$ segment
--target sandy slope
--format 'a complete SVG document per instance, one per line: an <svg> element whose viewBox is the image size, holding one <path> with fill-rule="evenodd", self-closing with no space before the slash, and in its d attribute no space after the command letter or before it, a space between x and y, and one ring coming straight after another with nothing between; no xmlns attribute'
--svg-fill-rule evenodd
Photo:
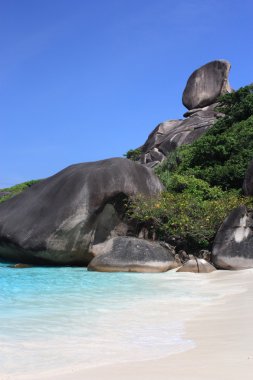
<svg viewBox="0 0 253 380"><path fill-rule="evenodd" d="M236 272L232 280L233 285L241 284L244 292L231 296L227 296L218 302L205 308L197 318L187 324L186 337L192 339L196 342L196 348L180 354L171 355L166 358L152 361L134 362L94 368L80 371L73 369L71 374L62 374L58 376L48 377L47 380L109 380L135 380L139 379L152 380L214 380L253 379L253 270ZM224 281L229 280L224 274Z"/></svg>

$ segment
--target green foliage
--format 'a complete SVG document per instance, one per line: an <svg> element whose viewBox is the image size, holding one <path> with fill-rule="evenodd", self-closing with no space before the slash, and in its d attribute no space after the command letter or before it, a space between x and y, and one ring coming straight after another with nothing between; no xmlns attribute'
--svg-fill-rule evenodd
<svg viewBox="0 0 253 380"><path fill-rule="evenodd" d="M141 153L141 149L137 148L138 149L130 150L124 154L124 158L125 157L134 161L138 161L140 159Z"/></svg>
<svg viewBox="0 0 253 380"><path fill-rule="evenodd" d="M139 223L156 232L160 239L166 239L170 236L179 236L188 242L188 249L193 250L204 248L209 248L214 238L216 232L222 222L230 210L239 205L245 203L243 198L232 192L225 192L222 197L215 199L210 199L204 200L197 196L183 191L180 193L175 193L165 192L157 198L145 198L142 196L138 196L132 199L129 205L128 214L132 219Z"/></svg>
<svg viewBox="0 0 253 380"><path fill-rule="evenodd" d="M200 200L213 200L222 198L224 196L224 192L218 186L212 187L205 181L197 178L192 175L184 175L174 174L169 177L167 183L163 182L169 192L177 193L181 193L188 194Z"/></svg>
<svg viewBox="0 0 253 380"><path fill-rule="evenodd" d="M226 115L225 119L221 119L220 121L223 127L227 127L235 123L243 120L247 120L253 113L253 84L243 87L238 90L229 94L226 94L219 98L220 102L219 110Z"/></svg>
<svg viewBox="0 0 253 380"><path fill-rule="evenodd" d="M155 167L155 173L159 176L163 174L161 173L167 172L171 172L175 171L178 166L180 162L179 154L178 153L178 149L177 149L173 151L168 155L168 156L159 166Z"/></svg>
<svg viewBox="0 0 253 380"><path fill-rule="evenodd" d="M253 156L253 86L248 86L230 94L227 94L220 99L220 103L219 110L225 114L224 118L220 118L209 131L191 145L184 145L171 155L159 170L158 174L163 180L164 172L169 170L184 175L190 175L206 181L212 186L219 186L223 189L241 189L245 173L248 165Z"/></svg>
<svg viewBox="0 0 253 380"><path fill-rule="evenodd" d="M247 86L235 92L225 95L219 99L219 111L223 113L224 117L220 118L209 131L191 145L185 145L172 152L168 157L155 171L165 186L166 191L157 199L147 199L142 197L132 198L129 207L128 215L137 222L155 231L159 237L166 240L169 236L179 236L187 242L189 249L193 249L210 247L219 226L230 211L241 204L245 204L252 207L253 199L240 196L243 180L247 167L253 156L253 86Z"/></svg>
<svg viewBox="0 0 253 380"><path fill-rule="evenodd" d="M31 180L8 188L0 189L0 192L4 192L9 193L5 195L1 197L0 198L0 203L5 201L22 192L36 183L40 181L38 180Z"/></svg>
<svg viewBox="0 0 253 380"><path fill-rule="evenodd" d="M189 174L205 180L214 186L216 185L220 186L224 189L241 188L246 170L249 163L253 157L253 116L250 116L247 120L236 123L222 133L215 135L212 133L212 129L205 135L197 141L191 146L185 146L181 148L179 153L181 161L175 172Z"/></svg>

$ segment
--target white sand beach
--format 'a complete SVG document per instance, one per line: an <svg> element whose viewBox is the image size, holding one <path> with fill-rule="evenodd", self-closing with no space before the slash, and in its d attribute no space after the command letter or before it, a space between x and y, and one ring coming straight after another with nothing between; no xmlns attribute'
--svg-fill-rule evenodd
<svg viewBox="0 0 253 380"><path fill-rule="evenodd" d="M249 380L253 378L253 330L252 326L253 314L253 270L247 270L238 272L216 272L216 276L232 285L237 286L240 293L230 296L229 294L213 304L206 307L201 312L194 320L188 322L186 328L186 337L194 340L196 347L185 352L173 355L157 360L148 360L140 362L131 362L82 370L72 369L71 373L67 373L59 375L48 376L46 380L138 380L142 379L149 380L234 380L240 379Z"/></svg>
<svg viewBox="0 0 253 380"><path fill-rule="evenodd" d="M63 330L51 342L47 334L48 344L41 347L39 338L33 342L24 340L11 344L2 343L0 374L0 380L132 380L236 380L240 378L251 380L253 376L253 331L252 327L253 311L253 269L241 271L217 271L209 274L175 273L136 278L138 284L155 280L152 284L158 286L160 291L169 292L173 285L174 290L165 297L160 297L157 302L151 297L149 302L145 301L136 312L130 308L134 321L142 321L141 346L135 345L135 330L129 313L113 311L114 323L106 330L105 314L99 322L91 333L90 338L83 344L81 336L81 314L74 321L80 324L80 335L75 338L73 342L61 338ZM102 335L97 342L102 347L97 347L92 339L99 327L110 335L116 342L108 341L108 335ZM176 331L175 318L183 322L179 339ZM127 326L133 341L130 345L124 330L120 331ZM155 345L160 342L163 344L161 350L155 351ZM175 334L176 339L171 347L168 343ZM181 290L191 288L189 292L183 292L187 297L180 295ZM69 338L73 333L71 325L66 324L69 328ZM129 274L125 279L134 280ZM48 331L54 331L56 324ZM169 323L164 325L164 317ZM63 314L68 309L63 308ZM177 292L177 285L181 288ZM113 331L118 328L117 334ZM68 299L70 303L71 293ZM148 323L151 329L147 329ZM147 356L148 351L152 354ZM90 357L94 358L89 362Z"/></svg>

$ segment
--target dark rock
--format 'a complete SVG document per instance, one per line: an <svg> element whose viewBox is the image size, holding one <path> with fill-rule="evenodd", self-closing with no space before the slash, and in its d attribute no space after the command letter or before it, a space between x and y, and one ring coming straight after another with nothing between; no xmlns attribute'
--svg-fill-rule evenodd
<svg viewBox="0 0 253 380"><path fill-rule="evenodd" d="M161 163L160 161L152 161L145 164L145 166L149 168L153 168Z"/></svg>
<svg viewBox="0 0 253 380"><path fill-rule="evenodd" d="M209 262L210 262L211 258L211 252L207 250L203 250L205 249L201 250L200 249L198 256L199 257L204 259Z"/></svg>
<svg viewBox="0 0 253 380"><path fill-rule="evenodd" d="M190 260L184 263L185 264L176 271L179 272L184 272L203 273L209 273L217 270L216 269L216 268L204 259L195 258L194 256L190 255Z"/></svg>
<svg viewBox="0 0 253 380"><path fill-rule="evenodd" d="M202 108L198 108L194 109L188 111L183 115L185 118L193 116L194 114L201 113L199 114L207 117L210 116L212 117L215 116L216 118L225 116L224 115L224 114L219 111L218 111L217 107L220 105L217 103L213 103L213 104ZM215 109L215 114L213 114L213 112Z"/></svg>
<svg viewBox="0 0 253 380"><path fill-rule="evenodd" d="M178 255L182 263L183 263L189 260L189 256L185 250L179 250L178 253Z"/></svg>
<svg viewBox="0 0 253 380"><path fill-rule="evenodd" d="M123 218L125 198L138 193L154 196L164 188L152 170L130 160L119 158L115 158L106 160L95 162L72 165L53 176L37 183L20 194L0 204L0 257L25 263L86 265L93 257L89 250L90 245L101 243L110 237L127 234L129 227Z"/></svg>
<svg viewBox="0 0 253 380"><path fill-rule="evenodd" d="M153 162L161 162L164 158L164 154L160 152L159 151L157 148L155 148L149 152L146 156L146 164Z"/></svg>
<svg viewBox="0 0 253 380"><path fill-rule="evenodd" d="M243 190L245 195L249 196L253 196L253 160L252 160L249 165L246 172L243 184Z"/></svg>
<svg viewBox="0 0 253 380"><path fill-rule="evenodd" d="M178 266L182 266L183 262L180 257L179 254L175 254L175 256L174 256L176 263L177 261Z"/></svg>
<svg viewBox="0 0 253 380"><path fill-rule="evenodd" d="M140 162L149 167L153 168L165 159L167 155L183 144L191 144L205 133L208 129L212 127L217 118L224 116L217 110L218 100L219 96L232 91L228 81L228 76L230 69L230 63L222 60L217 60L204 65L193 73L188 80L183 96L183 103L189 110L184 115L187 119L169 120L161 123L151 132L143 146L139 148L141 152Z"/></svg>
<svg viewBox="0 0 253 380"><path fill-rule="evenodd" d="M252 212L247 212L246 206L239 206L232 211L225 220L218 231L213 245L212 256L212 261L217 268L224 269L244 269L253 267L253 223Z"/></svg>
<svg viewBox="0 0 253 380"><path fill-rule="evenodd" d="M206 107L202 108L198 108L190 110L189 110L182 115L186 118L189 117L198 112L202 112L201 111L205 110Z"/></svg>
<svg viewBox="0 0 253 380"><path fill-rule="evenodd" d="M164 272L179 266L174 257L175 252L172 246L168 249L163 247L158 243L132 237L116 237L96 246L93 246L91 249L94 255L98 255L89 263L88 270L92 270L104 272Z"/></svg>
<svg viewBox="0 0 253 380"><path fill-rule="evenodd" d="M182 120L172 120L159 124L149 136L146 142L141 148L142 154L141 159L141 163L151 165L152 162L159 163L171 152L181 145L191 143L197 139L209 129L212 127L219 113L215 110L216 104L199 110L198 110L189 117Z"/></svg>
<svg viewBox="0 0 253 380"><path fill-rule="evenodd" d="M197 108L201 108L212 104L216 102L218 97L221 95L232 91L228 81L228 77L231 65L228 61L221 60L217 60L208 63L198 69L192 73L187 82L186 87L184 91L182 100L185 107L190 110Z"/></svg>
<svg viewBox="0 0 253 380"><path fill-rule="evenodd" d="M143 152L147 152L150 151L161 144L161 143L164 139L164 136L166 136L170 133L172 133L176 130L174 129L181 124L182 120L169 120L159 124L158 125L150 134L147 139L147 140L141 148Z"/></svg>
<svg viewBox="0 0 253 380"><path fill-rule="evenodd" d="M169 120L161 123L151 132L143 146L140 147L141 153L140 162L149 167L154 167L164 160L167 155L183 144L191 144L205 133L208 129L212 127L217 118L224 116L216 109L218 104L217 101L219 96L232 91L228 81L228 76L230 68L230 63L222 60L217 60L204 65L193 73L188 80L183 96L183 103L189 110L184 115L187 119Z"/></svg>

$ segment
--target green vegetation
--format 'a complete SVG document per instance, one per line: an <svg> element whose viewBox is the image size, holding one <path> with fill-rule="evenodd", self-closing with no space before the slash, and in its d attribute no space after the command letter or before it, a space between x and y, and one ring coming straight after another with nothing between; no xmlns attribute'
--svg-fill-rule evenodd
<svg viewBox="0 0 253 380"><path fill-rule="evenodd" d="M167 240L171 237L178 236L185 241L185 245L188 250L192 250L205 248L209 248L215 234L220 225L230 210L245 201L235 193L224 193L222 198L203 200L199 197L196 197L186 192L178 193L163 192L157 199L149 199L139 196L132 199L130 203L128 212L132 219L145 226L151 231L155 231L159 239Z"/></svg>
<svg viewBox="0 0 253 380"><path fill-rule="evenodd" d="M164 184L165 190L161 196L155 199L146 199L142 197L133 198L130 203L128 212L129 216L142 226L146 226L150 230L155 231L159 238L166 240L174 236L178 236L186 242L186 248L192 251L203 248L210 248L217 230L228 213L235 207L241 204L252 205L252 200L241 195L242 184L247 167L253 156L253 86L247 86L231 94L227 94L220 99L219 111L223 113L224 117L218 119L213 127L205 134L191 145L184 145L175 151L156 169L156 173Z"/></svg>
<svg viewBox="0 0 253 380"><path fill-rule="evenodd" d="M34 184L38 182L40 180L31 180L8 188L0 189L0 193L9 193L0 197L0 203L5 201L22 192L33 185Z"/></svg>
<svg viewBox="0 0 253 380"><path fill-rule="evenodd" d="M244 177L247 167L253 156L253 86L247 86L231 94L227 94L220 99L221 104L219 110L225 114L225 118L220 118L209 131L191 145L186 145L179 148L167 161L157 173L161 175L168 170L181 174L191 175L204 180L212 186L221 186L224 190L233 189L241 189Z"/></svg>
<svg viewBox="0 0 253 380"><path fill-rule="evenodd" d="M156 173L160 178L165 187L165 191L157 198L149 199L139 196L131 199L128 206L128 216L134 220L140 227L145 226L151 233L155 232L158 238L169 241L173 237L178 237L185 242L185 248L192 252L204 248L210 248L217 230L228 213L235 207L241 204L245 204L252 207L253 201L250 197L242 197L241 190L246 169L253 156L253 85L242 88L233 93L220 97L218 110L225 116L218 119L212 128L205 134L191 145L184 145L177 149L156 169ZM37 181L30 181L0 191L9 193L0 198L0 203L21 192ZM141 149L127 151L125 157L135 161L140 158Z"/></svg>
<svg viewBox="0 0 253 380"><path fill-rule="evenodd" d="M124 154L124 158L125 157L134 161L138 161L140 159L141 153L141 149L137 148L137 149L130 150Z"/></svg>

